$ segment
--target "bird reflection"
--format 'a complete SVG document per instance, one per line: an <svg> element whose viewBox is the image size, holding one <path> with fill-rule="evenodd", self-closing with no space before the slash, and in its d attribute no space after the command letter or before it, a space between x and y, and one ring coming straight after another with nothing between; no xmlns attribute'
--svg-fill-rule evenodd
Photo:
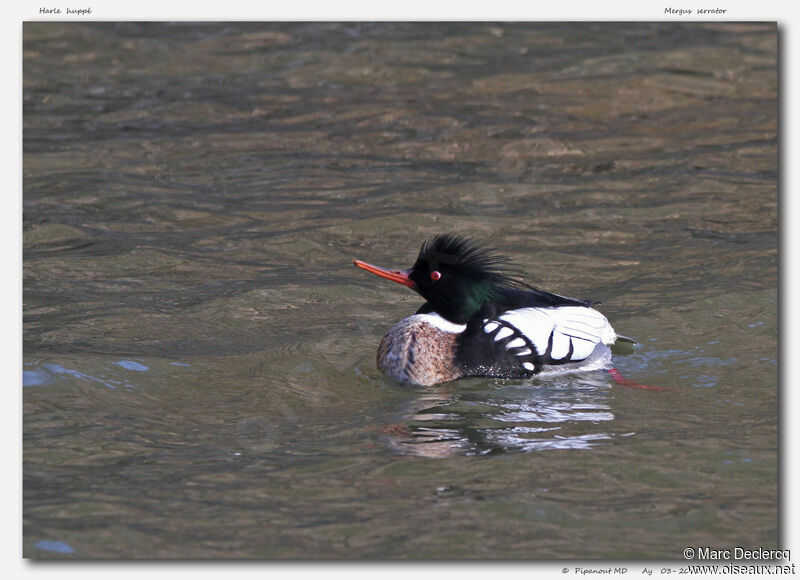
<svg viewBox="0 0 800 580"><path fill-rule="evenodd" d="M580 375L564 375L538 378L523 382L480 380L446 384L424 390L401 410L402 421L383 430L388 445L395 453L431 458L440 458L458 455L485 455L510 452L525 452L552 449L589 449L613 437L604 426L614 419L609 404L610 383L605 373L588 373Z"/></svg>

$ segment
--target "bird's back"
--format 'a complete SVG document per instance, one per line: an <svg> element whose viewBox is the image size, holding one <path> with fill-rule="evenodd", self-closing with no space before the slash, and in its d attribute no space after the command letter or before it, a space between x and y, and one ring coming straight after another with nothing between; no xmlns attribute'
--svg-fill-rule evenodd
<svg viewBox="0 0 800 580"><path fill-rule="evenodd" d="M487 304L470 319L465 330L459 337L457 363L468 375L513 377L528 376L545 371L587 370L591 368L598 368L610 360L610 346L616 341L616 334L604 315L588 306L588 302L550 295L543 296L527 293L515 293L509 300Z"/></svg>

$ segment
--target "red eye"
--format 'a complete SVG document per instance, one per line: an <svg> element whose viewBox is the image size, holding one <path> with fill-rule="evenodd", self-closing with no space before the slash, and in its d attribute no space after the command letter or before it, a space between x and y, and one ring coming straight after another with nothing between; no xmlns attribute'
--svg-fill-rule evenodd
<svg viewBox="0 0 800 580"><path fill-rule="evenodd" d="M430 275L432 281L438 281L442 276L440 272L438 271L432 271Z"/></svg>

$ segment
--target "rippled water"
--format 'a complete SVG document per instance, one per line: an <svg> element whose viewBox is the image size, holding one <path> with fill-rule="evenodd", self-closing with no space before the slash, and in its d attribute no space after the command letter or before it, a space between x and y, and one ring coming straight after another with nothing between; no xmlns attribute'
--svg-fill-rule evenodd
<svg viewBox="0 0 800 580"><path fill-rule="evenodd" d="M777 37L773 24L553 23L64 24L24 24L24 554L33 558L156 557L272 558L323 557L681 558L683 546L777 547ZM644 390L617 385L605 371L515 381L468 379L423 390L396 385L375 370L375 350L383 333L422 302L415 294L351 267L353 257L392 267L409 267L424 238L441 230L468 234L510 256L533 284L563 294L598 300L617 331L641 341L635 353L614 359L624 377L667 390Z"/></svg>

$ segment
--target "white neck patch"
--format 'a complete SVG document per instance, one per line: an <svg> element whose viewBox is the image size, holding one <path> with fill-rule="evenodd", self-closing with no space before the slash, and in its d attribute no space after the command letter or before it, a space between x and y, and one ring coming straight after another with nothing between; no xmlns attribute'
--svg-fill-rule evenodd
<svg viewBox="0 0 800 580"><path fill-rule="evenodd" d="M427 313L425 314L419 314L414 316L423 318L425 322L443 331L457 334L463 332L466 328L467 324L461 324L461 325L453 323L445 319L436 313Z"/></svg>

